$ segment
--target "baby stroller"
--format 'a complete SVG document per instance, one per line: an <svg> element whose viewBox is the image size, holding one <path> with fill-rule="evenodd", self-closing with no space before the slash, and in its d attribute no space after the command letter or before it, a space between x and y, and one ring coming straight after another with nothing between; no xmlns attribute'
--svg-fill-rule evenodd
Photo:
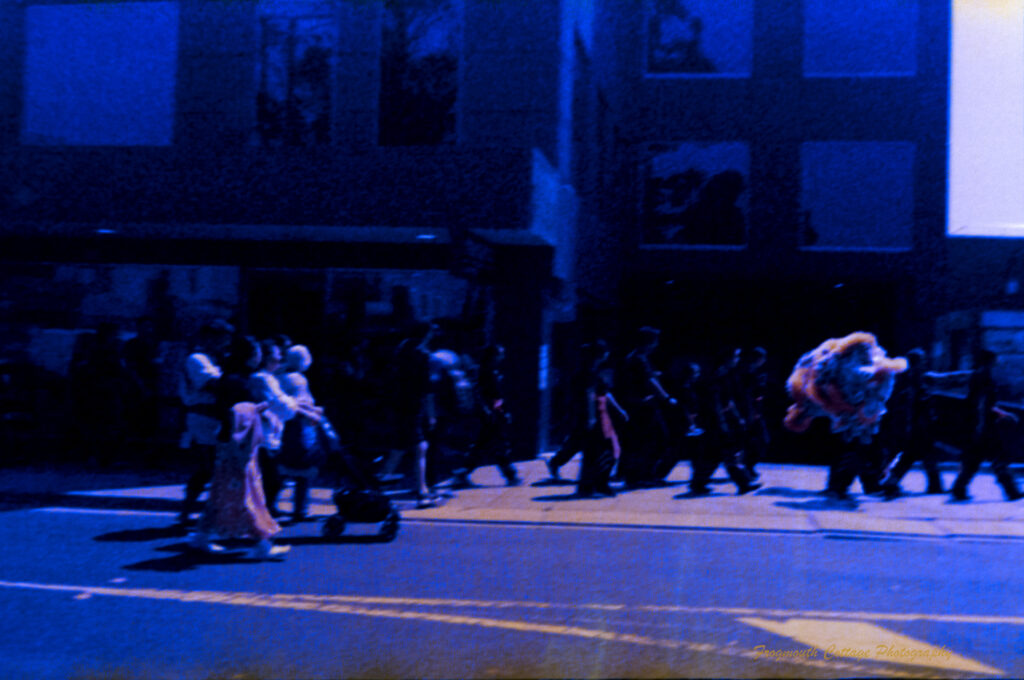
<svg viewBox="0 0 1024 680"><path fill-rule="evenodd" d="M336 468L338 481L333 492L333 500L338 512L324 520L321 533L324 537L335 538L343 533L348 523L381 523L378 536L385 541L392 541L396 536L399 528L400 516L388 497L381 492L373 478L353 456L349 455L330 423L325 418L320 425L322 445L327 453L330 464Z"/></svg>

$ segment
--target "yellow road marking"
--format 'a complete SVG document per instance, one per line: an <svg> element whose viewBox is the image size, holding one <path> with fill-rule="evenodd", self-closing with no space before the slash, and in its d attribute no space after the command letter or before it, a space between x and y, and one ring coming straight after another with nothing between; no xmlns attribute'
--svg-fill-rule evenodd
<svg viewBox="0 0 1024 680"><path fill-rule="evenodd" d="M678 605L633 605L594 603L553 603L549 602L432 598L387 597L380 596L314 595L299 594L298 598L314 598L319 600L368 604L382 604L412 606L433 606L487 608L576 609L603 611L703 614L720 614L732 616L766 616L780 618L802 617L847 620L867 620L905 622L922 621L926 622L1024 626L1024 616L874 612L771 609L739 607L709 607Z"/></svg>
<svg viewBox="0 0 1024 680"><path fill-rule="evenodd" d="M953 653L947 647L937 648L926 643L891 631L871 623L794 618L783 622L751 617L740 617L740 621L784 637L793 639L822 651L824 659L841 657L859 660L876 660L948 670L995 675L1003 675L1002 671Z"/></svg>
<svg viewBox="0 0 1024 680"><path fill-rule="evenodd" d="M766 661L771 660L754 650L680 640L656 638L648 636L574 626L398 609L359 607L313 596L212 591L190 591L148 588L124 588L0 581L0 587L74 593L78 595L105 596L260 607L409 620L416 620L565 636L682 651ZM840 671L858 674L905 678L924 678L933 676L908 671L861 665L847 661L789 658L784 661L793 665Z"/></svg>

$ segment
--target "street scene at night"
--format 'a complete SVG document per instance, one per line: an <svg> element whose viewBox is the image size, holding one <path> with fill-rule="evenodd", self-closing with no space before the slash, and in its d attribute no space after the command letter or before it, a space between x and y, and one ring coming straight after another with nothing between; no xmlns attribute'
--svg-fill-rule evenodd
<svg viewBox="0 0 1024 680"><path fill-rule="evenodd" d="M0 679L328 680L339 678L1024 678L1024 280L1024 0L0 0L0 518Z"/></svg>

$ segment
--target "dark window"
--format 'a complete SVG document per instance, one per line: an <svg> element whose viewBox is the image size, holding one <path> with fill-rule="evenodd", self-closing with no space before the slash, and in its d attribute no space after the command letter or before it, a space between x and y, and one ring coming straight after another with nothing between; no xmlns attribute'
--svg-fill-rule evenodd
<svg viewBox="0 0 1024 680"><path fill-rule="evenodd" d="M325 3L264 3L261 7L261 58L259 62L259 87L257 97L257 122L261 141L265 144L314 145L330 142L333 67L338 38L337 26L329 14Z"/></svg>
<svg viewBox="0 0 1024 680"><path fill-rule="evenodd" d="M456 111L460 33L460 17L455 0L385 0L382 33L381 78L379 117L379 140L381 145L433 145L454 143L456 134Z"/></svg>
<svg viewBox="0 0 1024 680"><path fill-rule="evenodd" d="M913 75L916 71L918 0L805 0L804 74L811 76L872 76Z"/></svg>
<svg viewBox="0 0 1024 680"><path fill-rule="evenodd" d="M801 245L810 247L878 249L903 249L912 247L914 144L907 142L815 142L801 145L802 174L801 200L803 220Z"/></svg>
<svg viewBox="0 0 1024 680"><path fill-rule="evenodd" d="M644 243L651 244L741 246L747 242L747 177L749 173L749 150L744 143L723 143L713 144L679 143L652 146L645 168L644 209Z"/></svg>
<svg viewBox="0 0 1024 680"><path fill-rule="evenodd" d="M650 0L647 24L647 72L651 74L741 76L750 76L752 59L753 0Z"/></svg>
<svg viewBox="0 0 1024 680"><path fill-rule="evenodd" d="M24 108L22 138L25 144L82 145L168 145L172 142L178 35L178 4L174 2L112 2L65 5L33 5L26 8L26 40Z"/></svg>

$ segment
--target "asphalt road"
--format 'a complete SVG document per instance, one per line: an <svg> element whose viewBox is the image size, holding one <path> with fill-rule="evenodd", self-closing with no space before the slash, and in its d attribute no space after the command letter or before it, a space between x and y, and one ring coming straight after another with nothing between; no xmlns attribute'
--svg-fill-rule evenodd
<svg viewBox="0 0 1024 680"><path fill-rule="evenodd" d="M23 678L660 677L1024 677L1024 579L1020 541L896 538L841 540L821 535L525 524L405 521L395 542L383 543L356 534L328 544L318 537L316 523L287 527L282 540L294 546L284 563L257 563L234 557L214 559L188 552L171 513L84 508L38 508L5 511L0 529L0 678Z"/></svg>

